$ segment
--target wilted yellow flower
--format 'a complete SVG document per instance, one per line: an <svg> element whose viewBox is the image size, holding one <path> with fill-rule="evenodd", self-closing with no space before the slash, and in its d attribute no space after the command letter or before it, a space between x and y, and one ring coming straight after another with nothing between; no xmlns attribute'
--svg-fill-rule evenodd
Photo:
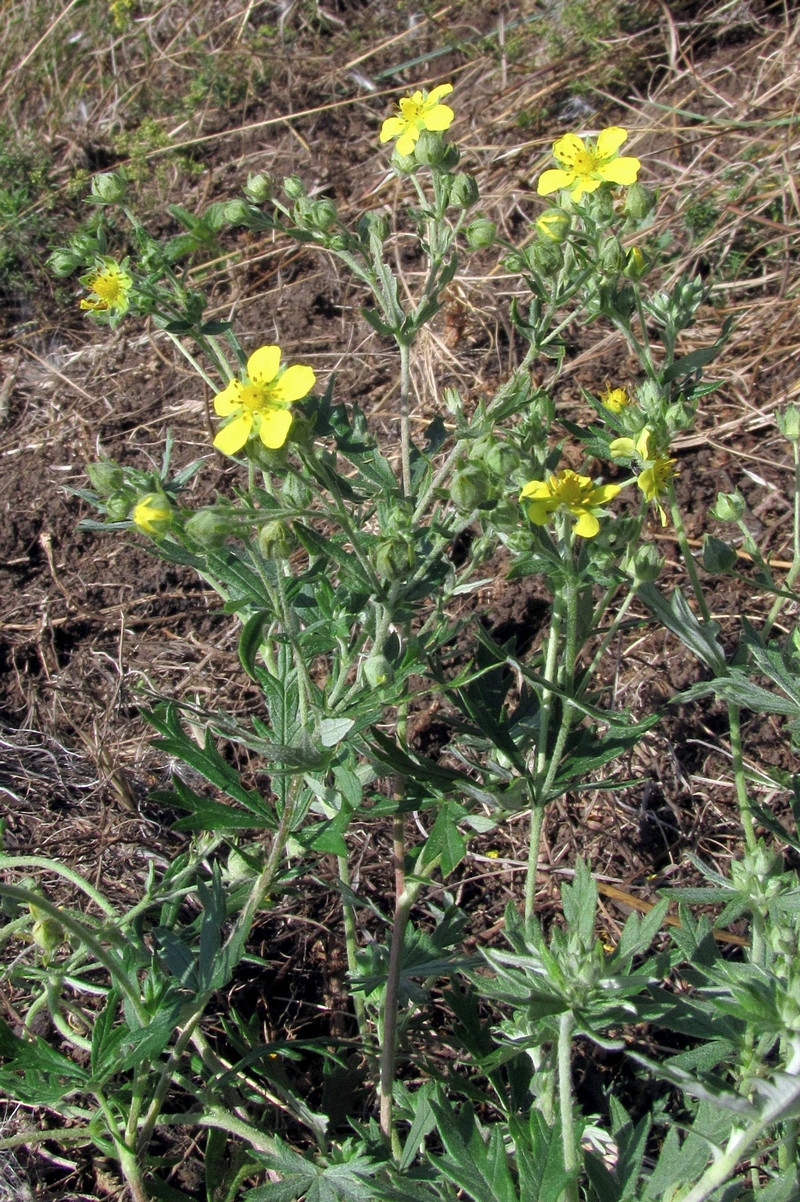
<svg viewBox="0 0 800 1202"><path fill-rule="evenodd" d="M316 382L315 374L309 366L295 365L280 372L281 352L279 346L265 346L256 350L247 360L247 381L232 379L224 390L214 397L214 409L219 416L232 418L217 434L213 441L213 446L225 454L233 455L243 447L254 428L264 445L271 449L279 449L285 442L293 420L288 406L307 395Z"/></svg>
<svg viewBox="0 0 800 1202"><path fill-rule="evenodd" d="M594 193L604 182L629 186L635 181L642 162L633 156L618 157L617 152L628 136L627 131L620 127L608 127L600 132L595 144L589 140L585 141L573 133L566 134L553 144L553 154L561 164L560 168L546 170L538 180L537 193L545 196L562 188L571 188L571 198L578 202L584 193Z"/></svg>
<svg viewBox="0 0 800 1202"><path fill-rule="evenodd" d="M662 527L667 524L667 517L660 500L667 490L668 485L675 475L674 465L677 461L664 455L654 455L650 446L651 431L645 426L636 439L623 437L612 441L608 449L612 457L632 458L637 457L641 462L643 470L637 476L637 483L647 501L653 503L658 511Z"/></svg>
<svg viewBox="0 0 800 1202"><path fill-rule="evenodd" d="M172 522L173 510L169 501L163 493L150 493L141 498L133 510L132 519L135 525L144 532L156 538L160 538L165 534Z"/></svg>
<svg viewBox="0 0 800 1202"><path fill-rule="evenodd" d="M614 413L618 413L631 403L630 399L625 388L613 388L608 384L605 392L600 394L600 399L603 406Z"/></svg>
<svg viewBox="0 0 800 1202"><path fill-rule="evenodd" d="M410 97L400 98L396 114L384 120L379 134L382 144L397 137L397 151L403 155L410 155L423 129L436 132L448 129L455 115L452 109L447 105L440 103L442 97L453 91L453 85L448 83L436 87L429 93L417 89Z"/></svg>
<svg viewBox="0 0 800 1202"><path fill-rule="evenodd" d="M133 283L132 277L113 258L103 257L98 260L94 271L80 278L82 283L88 288L93 295L80 301L80 308L85 310L123 314L129 307L129 293Z"/></svg>
<svg viewBox="0 0 800 1202"><path fill-rule="evenodd" d="M620 486L615 484L596 486L590 478L580 475L569 469L564 469L545 481L532 481L525 485L520 494L520 501L529 499L528 516L535 525L546 525L555 510L564 507L576 518L575 534L587 538L595 537L599 530L599 522L594 512L620 492Z"/></svg>

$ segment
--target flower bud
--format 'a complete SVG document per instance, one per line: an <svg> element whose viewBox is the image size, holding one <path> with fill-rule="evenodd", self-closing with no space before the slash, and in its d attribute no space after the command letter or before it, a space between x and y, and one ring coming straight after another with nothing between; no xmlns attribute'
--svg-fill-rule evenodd
<svg viewBox="0 0 800 1202"><path fill-rule="evenodd" d="M126 491L122 491L110 497L106 504L106 514L113 521L124 521L128 519L133 501L133 495Z"/></svg>
<svg viewBox="0 0 800 1202"><path fill-rule="evenodd" d="M153 492L145 495L139 500L134 509L132 517L134 523L139 529L157 539L162 538L171 526L174 512L172 505L164 494L159 492Z"/></svg>
<svg viewBox="0 0 800 1202"><path fill-rule="evenodd" d="M68 248L58 248L47 258L47 265L57 278L65 278L84 266L86 261L84 256Z"/></svg>
<svg viewBox="0 0 800 1202"><path fill-rule="evenodd" d="M370 238L374 237L382 242L386 239L389 233L389 223L387 215L383 212L373 211L363 215L358 222L358 234L362 242L369 242Z"/></svg>
<svg viewBox="0 0 800 1202"><path fill-rule="evenodd" d="M249 174L247 182L244 188L244 192L248 199L255 204L262 204L269 203L272 199L274 191L274 180L269 174L262 172L255 174Z"/></svg>
<svg viewBox="0 0 800 1202"><path fill-rule="evenodd" d="M299 176L294 175L283 178L283 190L286 196L291 200L296 200L306 196L306 188Z"/></svg>
<svg viewBox="0 0 800 1202"><path fill-rule="evenodd" d="M635 282L643 278L649 270L649 266L638 246L632 246L628 252L623 270L624 275Z"/></svg>
<svg viewBox="0 0 800 1202"><path fill-rule="evenodd" d="M496 234L496 227L495 223L484 218L476 218L466 227L465 236L470 248L476 250L487 248L494 242Z"/></svg>
<svg viewBox="0 0 800 1202"><path fill-rule="evenodd" d="M379 688L385 685L390 685L394 679L394 669L385 655L381 654L372 654L363 665L364 677L371 688Z"/></svg>
<svg viewBox="0 0 800 1202"><path fill-rule="evenodd" d="M250 221L251 210L245 201L240 198L234 198L224 203L223 208L224 221L233 226L238 225L249 225Z"/></svg>
<svg viewBox="0 0 800 1202"><path fill-rule="evenodd" d="M454 474L451 484L450 491L451 498L456 509L463 513L469 513L485 504L490 495L490 481L485 471L476 466L468 466Z"/></svg>
<svg viewBox="0 0 800 1202"><path fill-rule="evenodd" d="M637 585L655 581L662 571L665 561L652 543L645 543L637 550L632 563L628 569Z"/></svg>
<svg viewBox="0 0 800 1202"><path fill-rule="evenodd" d="M458 208L469 209L479 200L479 189L476 179L468 173L460 172L453 178L450 196L450 203Z"/></svg>
<svg viewBox="0 0 800 1202"><path fill-rule="evenodd" d="M100 496L110 496L122 487L124 480L122 469L113 460L102 460L87 465L86 472L93 487Z"/></svg>
<svg viewBox="0 0 800 1202"><path fill-rule="evenodd" d="M776 415L776 420L780 431L783 436L790 441L795 443L800 441L800 408L791 403L782 413Z"/></svg>
<svg viewBox="0 0 800 1202"><path fill-rule="evenodd" d="M549 276L560 268L562 261L562 254L559 244L551 241L546 243L542 241L534 244L530 249L530 259L533 267L541 276Z"/></svg>
<svg viewBox="0 0 800 1202"><path fill-rule="evenodd" d="M295 548L296 544L290 529L284 522L276 520L269 523L260 529L257 536L259 550L265 558L275 560L287 560Z"/></svg>
<svg viewBox="0 0 800 1202"><path fill-rule="evenodd" d="M194 542L207 549L218 549L223 546L227 538L232 533L232 524L230 518L212 508L204 508L198 510L187 519L184 525L185 534Z"/></svg>
<svg viewBox="0 0 800 1202"><path fill-rule="evenodd" d="M745 499L738 490L732 493L719 493L715 504L710 511L711 516L717 520L725 522L738 522L742 518L745 508Z"/></svg>
<svg viewBox="0 0 800 1202"><path fill-rule="evenodd" d="M381 577L387 580L406 580L415 562L415 552L413 543L403 538L386 539L378 545L374 558L376 570Z"/></svg>
<svg viewBox="0 0 800 1202"><path fill-rule="evenodd" d="M123 177L113 172L101 173L93 176L91 183L91 199L96 203L108 204L121 202L125 198L126 192L126 183Z"/></svg>
<svg viewBox="0 0 800 1202"><path fill-rule="evenodd" d="M326 231L337 221L337 211L335 203L328 198L312 199L304 196L298 199L294 207L294 216L298 226L322 232Z"/></svg>
<svg viewBox="0 0 800 1202"><path fill-rule="evenodd" d="M402 154L395 148L391 161L391 165L398 175L412 175L419 165L413 152L409 155Z"/></svg>
<svg viewBox="0 0 800 1202"><path fill-rule="evenodd" d="M649 215L655 205L655 196L653 192L638 181L634 181L627 189L623 209L624 215L640 222Z"/></svg>
<svg viewBox="0 0 800 1202"><path fill-rule="evenodd" d="M422 130L413 150L412 155L417 164L426 165L433 169L449 170L459 162L460 154L454 143L446 142L440 133L428 130Z"/></svg>
<svg viewBox="0 0 800 1202"><path fill-rule="evenodd" d="M537 219L535 224L540 237L559 243L565 241L569 234L571 222L569 215L560 209L555 208L544 211Z"/></svg>
<svg viewBox="0 0 800 1202"><path fill-rule="evenodd" d="M722 540L706 533L703 538L702 555L702 561L705 571L713 575L725 575L730 573L737 564L737 558L736 551Z"/></svg>
<svg viewBox="0 0 800 1202"><path fill-rule="evenodd" d="M600 247L598 258L598 264L602 271L608 274L616 274L621 271L625 263L625 255L617 236L609 235L605 239Z"/></svg>

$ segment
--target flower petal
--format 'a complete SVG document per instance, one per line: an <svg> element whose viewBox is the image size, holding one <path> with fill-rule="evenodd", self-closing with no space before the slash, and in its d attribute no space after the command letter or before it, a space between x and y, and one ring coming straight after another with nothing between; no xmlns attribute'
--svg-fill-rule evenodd
<svg viewBox="0 0 800 1202"><path fill-rule="evenodd" d="M633 438L621 437L613 440L609 445L609 452L612 458L631 458L635 453L636 448Z"/></svg>
<svg viewBox="0 0 800 1202"><path fill-rule="evenodd" d="M584 193L592 193L600 187L603 181L586 176L579 176L571 193L571 198L575 201L579 201Z"/></svg>
<svg viewBox="0 0 800 1202"><path fill-rule="evenodd" d="M422 122L426 129L437 132L448 129L453 120L455 115L453 109L444 104L437 104L432 110L423 112L422 117Z"/></svg>
<svg viewBox="0 0 800 1202"><path fill-rule="evenodd" d="M578 518L573 532L580 537L589 538L593 537L599 532L600 526L599 522L595 515L587 509L580 511L572 511Z"/></svg>
<svg viewBox="0 0 800 1202"><path fill-rule="evenodd" d="M542 526L547 524L549 520L551 509L545 501L535 501L528 506L528 517L535 525Z"/></svg>
<svg viewBox="0 0 800 1202"><path fill-rule="evenodd" d="M541 499L551 496L551 491L547 482L534 480L527 483L522 489L519 495L520 502L526 498Z"/></svg>
<svg viewBox="0 0 800 1202"><path fill-rule="evenodd" d="M241 406L241 402L242 386L240 381L236 379L232 379L224 390L214 397L214 407L215 411L218 415L223 417L228 416Z"/></svg>
<svg viewBox="0 0 800 1202"><path fill-rule="evenodd" d="M262 416L259 433L262 443L270 449L278 449L284 445L293 420L290 412L286 409L269 409Z"/></svg>
<svg viewBox="0 0 800 1202"><path fill-rule="evenodd" d="M386 118L382 124L380 134L380 141L383 143L400 136L406 128L407 124L406 120L398 116L394 115Z"/></svg>
<svg viewBox="0 0 800 1202"><path fill-rule="evenodd" d="M574 133L568 133L553 144L553 155L563 164L571 167L574 163L576 156L584 154L586 150L584 141Z"/></svg>
<svg viewBox="0 0 800 1202"><path fill-rule="evenodd" d="M643 460L650 460L649 442L650 438L650 428L644 427L638 437L635 444L635 449L638 456Z"/></svg>
<svg viewBox="0 0 800 1202"><path fill-rule="evenodd" d="M219 431L213 441L213 446L224 454L233 455L244 446L250 434L253 418L251 412L242 412Z"/></svg>
<svg viewBox="0 0 800 1202"><path fill-rule="evenodd" d="M615 155L619 148L628 137L627 131L621 127L613 126L601 131L597 138L596 149L597 154L600 159L606 159Z"/></svg>
<svg viewBox="0 0 800 1202"><path fill-rule="evenodd" d="M632 156L624 156L612 160L607 163L598 165L596 170L607 182L623 185L629 185L636 181L638 173L641 167L641 163L639 159Z"/></svg>
<svg viewBox="0 0 800 1202"><path fill-rule="evenodd" d="M452 84L448 83L437 86L431 90L427 98L427 105L437 104L443 96L450 94L454 89Z"/></svg>
<svg viewBox="0 0 800 1202"><path fill-rule="evenodd" d="M420 137L420 129L415 125L409 124L398 139L397 144L397 151L402 155L412 155L415 143Z"/></svg>
<svg viewBox="0 0 800 1202"><path fill-rule="evenodd" d="M589 498L589 504L594 507L603 505L617 495L621 489L621 485L615 484L605 484L597 487L593 489Z"/></svg>
<svg viewBox="0 0 800 1202"><path fill-rule="evenodd" d="M275 379L280 365L281 352L278 346L271 345L259 348L251 354L247 362L247 373L251 381L255 383L268 383Z"/></svg>
<svg viewBox="0 0 800 1202"><path fill-rule="evenodd" d="M558 190L572 186L576 177L574 171L567 171L559 169L548 169L541 174L537 186L537 193L540 195L547 195Z"/></svg>
<svg viewBox="0 0 800 1202"><path fill-rule="evenodd" d="M314 386L316 381L315 373L309 366L301 365L294 365L286 369L270 390L270 399L284 404L299 400L306 396Z"/></svg>

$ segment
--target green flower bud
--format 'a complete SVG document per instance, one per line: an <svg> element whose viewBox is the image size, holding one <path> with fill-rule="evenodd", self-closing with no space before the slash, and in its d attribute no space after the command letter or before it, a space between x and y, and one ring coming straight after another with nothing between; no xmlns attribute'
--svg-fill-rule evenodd
<svg viewBox="0 0 800 1202"><path fill-rule="evenodd" d="M745 509L745 498L738 492L728 493L719 493L715 504L710 511L711 516L717 520L724 522L738 522L743 516Z"/></svg>
<svg viewBox="0 0 800 1202"><path fill-rule="evenodd" d="M87 465L86 471L93 488L101 496L109 496L117 491L122 487L124 480L122 469L112 460L102 460Z"/></svg>
<svg viewBox="0 0 800 1202"><path fill-rule="evenodd" d="M47 258L47 265L57 278L64 278L72 274L80 268L85 266L86 260L84 256L66 248L58 248Z"/></svg>
<svg viewBox="0 0 800 1202"><path fill-rule="evenodd" d="M124 521L128 519L133 501L133 495L125 491L117 494L110 497L106 504L106 512L108 517L113 521Z"/></svg>
<svg viewBox="0 0 800 1202"><path fill-rule="evenodd" d="M299 225L302 224L297 214L299 209L303 209L304 224L308 228L322 232L328 231L337 219L337 209L335 203L330 198L322 198L316 199L302 198L295 206L295 215Z"/></svg>
<svg viewBox="0 0 800 1202"><path fill-rule="evenodd" d="M664 557L660 555L653 544L645 543L637 550L632 563L628 569L637 585L655 581L661 573L665 562Z"/></svg>
<svg viewBox="0 0 800 1202"><path fill-rule="evenodd" d="M484 218L476 218L466 227L465 234L467 243L471 249L477 250L487 248L494 242L496 235L496 227L495 223Z"/></svg>
<svg viewBox="0 0 800 1202"><path fill-rule="evenodd" d="M288 440L279 448L267 448L258 436L251 436L246 443L244 450L245 456L263 471L280 473L285 469L288 452ZM296 419L294 417L290 431L290 435Z"/></svg>
<svg viewBox="0 0 800 1202"><path fill-rule="evenodd" d="M415 562L415 552L413 543L401 537L385 540L378 545L374 557L375 566L379 576L387 580L406 580Z"/></svg>
<svg viewBox="0 0 800 1202"><path fill-rule="evenodd" d="M679 400L668 407L664 415L667 432L671 436L692 426L694 422L695 412L695 407L684 401Z"/></svg>
<svg viewBox="0 0 800 1202"><path fill-rule="evenodd" d="M790 441L795 443L800 441L800 408L791 403L781 414L776 414L776 420L780 431L783 436Z"/></svg>
<svg viewBox="0 0 800 1202"><path fill-rule="evenodd" d="M450 195L450 203L458 208L469 209L479 200L479 188L474 176L460 171L453 180Z"/></svg>
<svg viewBox="0 0 800 1202"><path fill-rule="evenodd" d="M271 202L274 192L274 179L267 173L260 172L256 174L249 174L247 182L244 188L245 196L255 204L263 204Z"/></svg>
<svg viewBox="0 0 800 1202"><path fill-rule="evenodd" d="M125 197L127 189L125 179L116 173L111 172L94 175L91 182L91 200L97 203L108 204L121 202Z"/></svg>
<svg viewBox="0 0 800 1202"><path fill-rule="evenodd" d="M362 242L368 243L372 237L383 243L389 233L389 221L387 216L384 212L373 211L362 216L358 223L358 235Z"/></svg>
<svg viewBox="0 0 800 1202"><path fill-rule="evenodd" d="M446 142L440 133L434 131L422 130L419 138L415 143L412 156L417 164L426 165L433 169L448 170L457 165L460 155L456 146L452 143Z"/></svg>
<svg viewBox="0 0 800 1202"><path fill-rule="evenodd" d="M396 173L400 175L412 175L419 165L414 154L406 155L402 154L395 148L391 160L391 164Z"/></svg>
<svg viewBox="0 0 800 1202"><path fill-rule="evenodd" d="M601 269L608 274L616 274L621 271L625 263L625 254L619 241L614 235L608 235L600 247L598 258L598 264Z"/></svg>
<svg viewBox="0 0 800 1202"><path fill-rule="evenodd" d="M463 513L469 513L485 504L490 497L490 481L485 471L476 466L469 466L453 474L450 490L450 496L457 510Z"/></svg>
<svg viewBox="0 0 800 1202"><path fill-rule="evenodd" d="M34 903L29 903L28 908L34 920L31 930L31 937L33 941L42 951L42 960L45 965L51 960L53 952L66 940L65 932L61 924L42 908Z"/></svg>
<svg viewBox="0 0 800 1202"><path fill-rule="evenodd" d="M521 458L516 449L507 442L499 441L490 435L477 441L474 445L469 455L470 464L477 466L483 465L492 475L501 478L505 483L521 463Z"/></svg>
<svg viewBox="0 0 800 1202"><path fill-rule="evenodd" d="M722 575L729 574L737 564L737 555L735 550L722 540L710 535L705 534L703 538L702 559L704 569L709 573L714 575L718 574Z"/></svg>
<svg viewBox="0 0 800 1202"><path fill-rule="evenodd" d="M225 221L231 225L249 225L250 221L251 210L245 201L240 198L235 198L226 202L223 206L223 212Z"/></svg>
<svg viewBox="0 0 800 1202"><path fill-rule="evenodd" d="M368 684L373 688L379 688L385 685L390 685L394 679L394 669L385 655L381 654L372 654L363 665L363 673Z"/></svg>
<svg viewBox="0 0 800 1202"><path fill-rule="evenodd" d="M186 521L184 525L185 534L194 542L205 548L212 549L217 549L223 546L235 525L229 517L212 508L203 508L192 514Z"/></svg>
<svg viewBox="0 0 800 1202"><path fill-rule="evenodd" d="M293 175L284 178L283 185L283 190L286 196L291 200L296 200L306 196L306 188L299 176Z"/></svg>
<svg viewBox="0 0 800 1202"><path fill-rule="evenodd" d="M170 528L175 513L169 500L163 493L155 492L141 497L134 509L132 517L135 525L144 532L157 539L162 538Z"/></svg>
<svg viewBox="0 0 800 1202"><path fill-rule="evenodd" d="M564 242L569 235L571 224L570 216L561 209L553 208L544 211L537 219L535 224L540 237L559 243Z"/></svg>
<svg viewBox="0 0 800 1202"><path fill-rule="evenodd" d="M655 196L652 191L636 180L627 189L623 209L624 215L637 221L641 221L649 215L655 205Z"/></svg>
<svg viewBox="0 0 800 1202"><path fill-rule="evenodd" d="M303 479L293 473L288 473L281 487L281 497L286 506L298 509L305 509L310 505L313 495L311 490Z"/></svg>
<svg viewBox="0 0 800 1202"><path fill-rule="evenodd" d="M260 529L257 536L259 550L265 558L275 560L287 560L295 548L296 543L290 528L283 522L276 520L269 523Z"/></svg>
<svg viewBox="0 0 800 1202"><path fill-rule="evenodd" d="M536 242L529 250L529 257L534 270L543 276L549 276L560 268L562 261L562 254L559 244L552 242Z"/></svg>
<svg viewBox="0 0 800 1202"><path fill-rule="evenodd" d="M627 254L623 271L624 275L633 281L637 281L643 278L649 270L649 265L638 246L632 246Z"/></svg>

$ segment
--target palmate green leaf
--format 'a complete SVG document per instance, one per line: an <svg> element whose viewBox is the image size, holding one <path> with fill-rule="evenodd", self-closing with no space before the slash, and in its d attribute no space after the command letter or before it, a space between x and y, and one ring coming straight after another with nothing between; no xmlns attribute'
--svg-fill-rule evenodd
<svg viewBox="0 0 800 1202"><path fill-rule="evenodd" d="M436 1128L448 1155L428 1158L437 1170L467 1193L472 1202L519 1202L519 1198L507 1166L503 1137L491 1139L488 1147L477 1128L472 1110L466 1105L457 1117L441 1090L430 1104L436 1119Z"/></svg>
<svg viewBox="0 0 800 1202"><path fill-rule="evenodd" d="M17 1037L4 1021L0 1018L0 1056L5 1062L2 1071L3 1078L10 1083L10 1096L25 1100L17 1089L17 1083L22 1083L17 1074L31 1075L31 1085L35 1094L36 1078L42 1078L42 1087L55 1085L60 1091L59 1096L63 1095L65 1084L75 1087L85 1085L90 1079L89 1073L53 1048L38 1036L24 1040ZM28 1101L36 1099L28 1097Z"/></svg>
<svg viewBox="0 0 800 1202"><path fill-rule="evenodd" d="M541 1112L532 1107L527 1122L521 1117L514 1117L509 1122L509 1132L515 1143L517 1168L519 1173L519 1190L520 1202L559 1202L571 1175L564 1170L560 1121L551 1127L547 1125Z"/></svg>
<svg viewBox="0 0 800 1202"><path fill-rule="evenodd" d="M357 1154L342 1163L319 1164L296 1153L278 1137L274 1135L275 1153L259 1153L257 1160L280 1175L282 1180L255 1187L242 1195L244 1202L295 1202L302 1197L305 1202L372 1202L374 1194L370 1179L381 1166L364 1154Z"/></svg>
<svg viewBox="0 0 800 1202"><path fill-rule="evenodd" d="M446 879L462 860L466 851L466 840L459 830L457 824L464 815L464 807L447 801L440 810L426 840L423 855L426 863L439 856L441 873Z"/></svg>
<svg viewBox="0 0 800 1202"><path fill-rule="evenodd" d="M258 610L245 621L240 634L238 646L238 653L241 664L248 676L252 679L257 679L255 669L257 656L264 644L263 634L265 626L275 618L271 610Z"/></svg>
<svg viewBox="0 0 800 1202"><path fill-rule="evenodd" d="M690 1129L682 1132L677 1124L669 1127L653 1172L644 1185L641 1195L641 1202L662 1202L670 1187L695 1182L701 1177L711 1158L713 1148L722 1148L726 1144L735 1121L729 1112L714 1105L713 1101L703 1099L698 1107Z"/></svg>
<svg viewBox="0 0 800 1202"><path fill-rule="evenodd" d="M675 588L669 601L649 582L641 585L636 590L637 594L656 619L669 630L702 661L721 675L726 673L725 652L718 640L720 629L718 622L700 623L680 590Z"/></svg>

